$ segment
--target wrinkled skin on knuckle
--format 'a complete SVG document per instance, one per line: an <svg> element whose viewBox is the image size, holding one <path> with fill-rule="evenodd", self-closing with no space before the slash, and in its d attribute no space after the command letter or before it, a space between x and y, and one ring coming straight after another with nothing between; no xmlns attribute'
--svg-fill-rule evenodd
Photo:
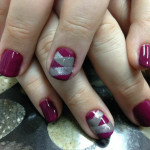
<svg viewBox="0 0 150 150"><path fill-rule="evenodd" d="M137 94L137 89L141 88L139 89L142 89L139 91L142 91L143 86L144 88L144 83L142 79L140 78L142 77L135 77L135 80L131 79L131 77L130 77L125 80L119 83L117 87L116 85L119 94L126 98L130 98L134 95Z"/></svg>
<svg viewBox="0 0 150 150"><path fill-rule="evenodd" d="M81 88L80 88L74 92L73 91L72 95L69 96L67 101L67 105L71 108L73 108L84 105L86 103L86 99L83 98L88 95L86 94L89 93L88 88L87 87L83 87Z"/></svg>
<svg viewBox="0 0 150 150"><path fill-rule="evenodd" d="M85 22L80 21L65 19L64 21L63 19L60 29L61 30L73 36L74 37L80 38L82 39L88 37L86 36L90 36L91 32L90 31L90 27L89 25L84 23Z"/></svg>
<svg viewBox="0 0 150 150"><path fill-rule="evenodd" d="M111 52L118 49L118 43L120 46L120 42L124 40L119 28L118 27L116 24L110 23L108 24L104 24L100 26L100 28L96 34L94 40L92 44L93 53L95 53L95 55L100 55L98 54L104 53Z"/></svg>
<svg viewBox="0 0 150 150"><path fill-rule="evenodd" d="M41 84L44 84L40 82L42 81L37 77L33 76L35 77L31 77L29 81L28 79L26 83L25 81L24 87L23 87L27 93L31 91L33 91L37 90L37 92L39 87L40 89Z"/></svg>
<svg viewBox="0 0 150 150"><path fill-rule="evenodd" d="M6 29L9 35L13 37L13 38L17 40L23 40L21 39L26 40L34 39L35 37L34 29L32 25L32 23L23 22L20 20L13 21L12 19L8 19L8 21L6 23Z"/></svg>

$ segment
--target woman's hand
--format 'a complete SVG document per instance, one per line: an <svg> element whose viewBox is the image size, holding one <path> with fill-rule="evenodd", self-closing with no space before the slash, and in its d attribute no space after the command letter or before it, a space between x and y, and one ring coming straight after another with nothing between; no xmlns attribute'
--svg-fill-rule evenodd
<svg viewBox="0 0 150 150"><path fill-rule="evenodd" d="M45 117L48 122L55 121L60 116L62 109L62 105L59 96L63 99L85 132L90 136L94 138L99 138L101 139L109 137L113 131L113 119L108 109L102 101L101 99L95 92L90 85L85 75L83 69L73 78L65 82L57 80L50 76L48 72L47 73L46 62L47 55L49 52L49 47L51 46L57 27L59 23L57 16L53 14L50 19L42 34L40 38L37 46L36 55L40 64L39 66L38 62L34 61L28 71L23 75L18 78L19 81L32 101L35 106L41 114L43 113ZM137 71L130 66L128 62L127 55L125 40L124 36L118 24L107 10L103 21L94 37L91 47L89 51L88 55L99 76L104 82L111 91L122 109L128 118L134 123L138 125L140 124L144 126L150 126L150 120L146 112L149 109L144 109L150 106L146 104L150 101L146 100L150 97L149 87L142 75L140 71ZM44 74L42 71L43 68Z"/></svg>
<svg viewBox="0 0 150 150"><path fill-rule="evenodd" d="M135 68L137 70L142 70L149 69L150 67L150 20L150 1L148 0L131 0L133 1L127 0L111 0L110 2L109 9L114 16L117 20L122 28L127 34L127 39L126 39L128 55L129 61L133 68Z"/></svg>
<svg viewBox="0 0 150 150"><path fill-rule="evenodd" d="M46 63L47 56L53 40L56 31L59 23L57 16L54 13L50 18L41 35L37 45L36 54L38 61L34 60L28 70L23 74L18 79L33 103L42 115L44 114L45 117L48 122L52 122L56 120L60 116L62 109L62 104L59 96L61 97L70 109L77 120L85 132L90 136L94 138L107 138L112 134L113 130L113 119L108 109L99 97L92 88L87 79L82 69L79 73L73 78L65 82L52 78L47 71ZM150 96L149 87L142 75L140 71L133 69L128 63L125 40L124 36L117 22L111 15L108 11L107 12L102 23L98 28L96 33L91 41L91 46L88 55L96 70L98 74L113 94L122 109L127 116L133 123L137 124L141 124L145 126L150 126L149 110L149 101L147 100Z"/></svg>
<svg viewBox="0 0 150 150"><path fill-rule="evenodd" d="M52 46L51 46L47 64L48 70L53 77L63 80L67 80L72 75L74 76L80 69L87 53L95 33L101 23L109 3L109 0L81 0L65 0L62 9L60 20ZM4 30L1 38L0 49L0 73L5 76L14 77L23 74L30 64L32 58L34 53L39 36L43 29L50 15L54 1L55 0L37 0L36 2L32 0L0 0L0 33ZM56 51L62 53L62 57L69 56L73 57L70 60L66 59L62 63L62 59L59 60L59 64L55 63ZM59 66L63 66L60 71ZM51 63L52 59L54 61Z"/></svg>

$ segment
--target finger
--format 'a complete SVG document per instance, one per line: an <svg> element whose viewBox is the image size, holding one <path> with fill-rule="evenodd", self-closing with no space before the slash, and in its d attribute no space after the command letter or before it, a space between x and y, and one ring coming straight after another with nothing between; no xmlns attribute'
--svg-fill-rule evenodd
<svg viewBox="0 0 150 150"><path fill-rule="evenodd" d="M111 0L109 4L109 7L108 8L110 12L117 21L119 24L124 34L127 35L130 25L130 13L131 1L129 0Z"/></svg>
<svg viewBox="0 0 150 150"><path fill-rule="evenodd" d="M65 82L52 78L47 71L46 65L45 65L48 52L49 52L49 48L52 42L58 24L58 20L56 16L52 16L41 36L38 43L37 48L36 54L39 61L48 79L52 84L55 89L65 102L79 123L80 125L87 134L94 138L99 138L101 139L110 137L110 136L113 132L113 119L109 111L105 105L99 97L92 88L89 83L83 71L84 70L79 71L79 72L76 77L72 79Z"/></svg>
<svg viewBox="0 0 150 150"><path fill-rule="evenodd" d="M49 83L40 66L38 62L34 59L27 71L22 75L18 77L17 78L17 79L21 85L32 102L41 115L44 116L47 122L53 122L57 120L60 115L62 111L62 104L58 96L55 91Z"/></svg>
<svg viewBox="0 0 150 150"><path fill-rule="evenodd" d="M48 18L52 7L53 1L54 0L45 0L47 1L39 0L35 2L36 1L24 0L12 0L10 4L9 10L8 14L4 31L1 39L0 54L1 58L0 63L0 73L5 76L12 77L16 77L14 76L20 75L26 70L29 65L34 52L35 47L40 33Z"/></svg>
<svg viewBox="0 0 150 150"><path fill-rule="evenodd" d="M109 0L102 1L96 0L91 1L91 0L82 1L80 0L72 1L74 0L64 0L63 3L61 11L60 22L52 45L49 54L47 63L47 67L49 71L50 75L57 79L62 80L67 80L71 77L69 76L74 76L80 69L92 41L94 35L96 31L102 20L104 14L107 8L109 1Z"/></svg>
<svg viewBox="0 0 150 150"><path fill-rule="evenodd" d="M141 69L150 68L150 38L149 40L150 34L150 1L148 0L132 0L131 19L130 17L131 23L131 24L128 36L127 37L127 41L128 57L131 64L135 69Z"/></svg>
<svg viewBox="0 0 150 150"><path fill-rule="evenodd" d="M125 35L126 36L128 32L130 25L130 13L131 1L129 0L111 0L109 4L109 7L108 8L111 13L115 19L116 19L120 26L122 30ZM60 15L60 13L62 8L63 2L65 0L56 0L54 4L54 7L56 12L59 17Z"/></svg>
<svg viewBox="0 0 150 150"><path fill-rule="evenodd" d="M10 0L0 0L0 38L1 40L1 36L4 28L5 22L7 15L9 6Z"/></svg>
<svg viewBox="0 0 150 150"><path fill-rule="evenodd" d="M134 123L140 125L138 124L145 126L150 126L150 115L149 117L150 109L150 101L148 100L150 97L150 90L148 85L141 73L141 72L133 69L129 64L127 56L125 39L123 34L119 26L115 20L110 14L111 13L107 13L99 30L95 36L93 43L91 46L91 50L89 52L89 56L97 72L100 77L111 91L123 111L130 120Z"/></svg>

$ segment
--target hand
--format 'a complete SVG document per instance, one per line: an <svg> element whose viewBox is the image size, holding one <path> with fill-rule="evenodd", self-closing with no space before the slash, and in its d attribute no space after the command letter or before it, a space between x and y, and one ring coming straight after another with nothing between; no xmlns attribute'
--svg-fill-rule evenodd
<svg viewBox="0 0 150 150"><path fill-rule="evenodd" d="M113 15L117 20L122 28L127 34L127 38L126 39L128 55L129 61L133 68L137 70L142 70L149 69L150 67L150 20L150 1L148 0L131 0L133 1L127 0L123 0L125 1L119 0L111 0L110 2L109 9Z"/></svg>
<svg viewBox="0 0 150 150"><path fill-rule="evenodd" d="M0 33L4 30L1 38L0 49L0 73L5 76L14 77L23 74L29 66L34 53L39 36L43 29L50 15L54 1L55 0L37 0L36 2L31 0L0 0ZM60 18L60 22L52 45L48 60L48 69L53 77L63 80L67 80L71 75L75 75L80 69L87 53L95 33L101 23L109 3L109 0L102 1L96 0L75 0L65 0L64 4L62 8L62 14ZM53 69L54 65L56 65L55 61L53 61L50 69L50 63L55 55L58 50L62 52L64 57L66 55L71 55L70 65L69 67L66 61L62 70L58 69ZM65 50L60 49L64 48Z"/></svg>
<svg viewBox="0 0 150 150"><path fill-rule="evenodd" d="M104 138L109 137L112 133L112 128L113 120L111 115L109 111L97 94L93 90L87 80L85 76L83 71L80 71L76 77L72 79L65 82L58 81L49 76L47 72L46 63L46 58L58 24L58 18L54 15L48 23L41 36L37 47L36 54L39 61L42 67L42 69L38 63L39 62L33 62L28 70L21 76L18 79L22 85L32 101L42 115L42 111L43 111L46 118L49 122L56 120L61 113L62 107L61 102L57 94L58 93L68 106L85 132L89 135L94 138ZM117 23L108 11L104 19L102 24L94 37L89 53L89 57L91 60L97 72L114 95L116 99L125 113L133 123L139 124L138 123L134 116L133 110L138 110L136 106L145 99L145 96L149 98L149 95L144 95L148 93L149 88L140 71L136 71L130 67L127 59L125 41L123 34ZM93 114L96 112L93 110L99 110L97 114L103 113L102 117L98 116L96 119L104 125L99 126L94 123L93 124L98 130L91 131L91 124L89 120L89 114ZM143 118L148 116L144 115L142 119L144 120L144 124L148 127L149 118ZM103 130L103 127L110 127L110 130ZM49 107L45 104L49 104L53 107ZM45 76L42 70L43 69L46 75L47 79ZM42 109L41 110L39 106L39 102ZM105 131L108 134L104 134ZM48 79L51 83L50 85ZM53 86L55 90L51 87ZM110 122L106 119L108 118Z"/></svg>
<svg viewBox="0 0 150 150"><path fill-rule="evenodd" d="M41 114L44 113L45 117L48 122L55 121L60 116L62 109L61 101L58 96L59 95L64 101L70 109L84 131L90 136L94 138L107 138L112 134L113 130L113 119L108 109L99 97L91 87L82 69L74 78L73 78L65 82L57 80L48 75L47 69L45 65L48 52L52 42L57 28L58 22L56 15L52 15L40 38L37 46L36 55L46 75L46 78L38 63L34 61L28 71L23 75L18 78L19 81L24 88L26 92L29 96L35 106ZM88 54L89 57L98 74L113 94L122 109L128 118L134 123L138 125L141 124L145 126L150 126L150 121L145 112L143 108L139 109L140 103L145 104L149 101L145 100L149 97L149 87L142 75L140 71L134 70L128 63L125 40L124 36L118 24L108 11L107 12L102 23L94 37L91 47ZM90 121L93 116L100 124L99 126L96 122ZM145 115L140 118L140 113ZM46 105L49 104L50 108ZM39 107L39 102L41 107ZM136 117L139 115L138 119ZM102 116L99 114L103 114ZM52 85L54 88L53 90ZM58 94L57 96L56 91Z"/></svg>

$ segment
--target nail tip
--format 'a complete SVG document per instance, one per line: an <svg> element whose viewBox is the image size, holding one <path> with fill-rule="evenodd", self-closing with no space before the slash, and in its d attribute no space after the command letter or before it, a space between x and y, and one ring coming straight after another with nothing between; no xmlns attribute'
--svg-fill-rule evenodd
<svg viewBox="0 0 150 150"><path fill-rule="evenodd" d="M4 72L0 70L0 75L7 77L13 77L11 78L16 77L18 76L18 72L17 74L9 74Z"/></svg>
<svg viewBox="0 0 150 150"><path fill-rule="evenodd" d="M65 81L69 80L69 79L71 75L65 76L61 75L63 76L52 76L51 74L52 77L58 80Z"/></svg>
<svg viewBox="0 0 150 150"><path fill-rule="evenodd" d="M106 139L110 138L113 133L113 131L111 132L100 134L97 135L100 140Z"/></svg>
<svg viewBox="0 0 150 150"><path fill-rule="evenodd" d="M46 122L49 123L53 123L58 120L58 116L55 118L50 120L46 119Z"/></svg>

